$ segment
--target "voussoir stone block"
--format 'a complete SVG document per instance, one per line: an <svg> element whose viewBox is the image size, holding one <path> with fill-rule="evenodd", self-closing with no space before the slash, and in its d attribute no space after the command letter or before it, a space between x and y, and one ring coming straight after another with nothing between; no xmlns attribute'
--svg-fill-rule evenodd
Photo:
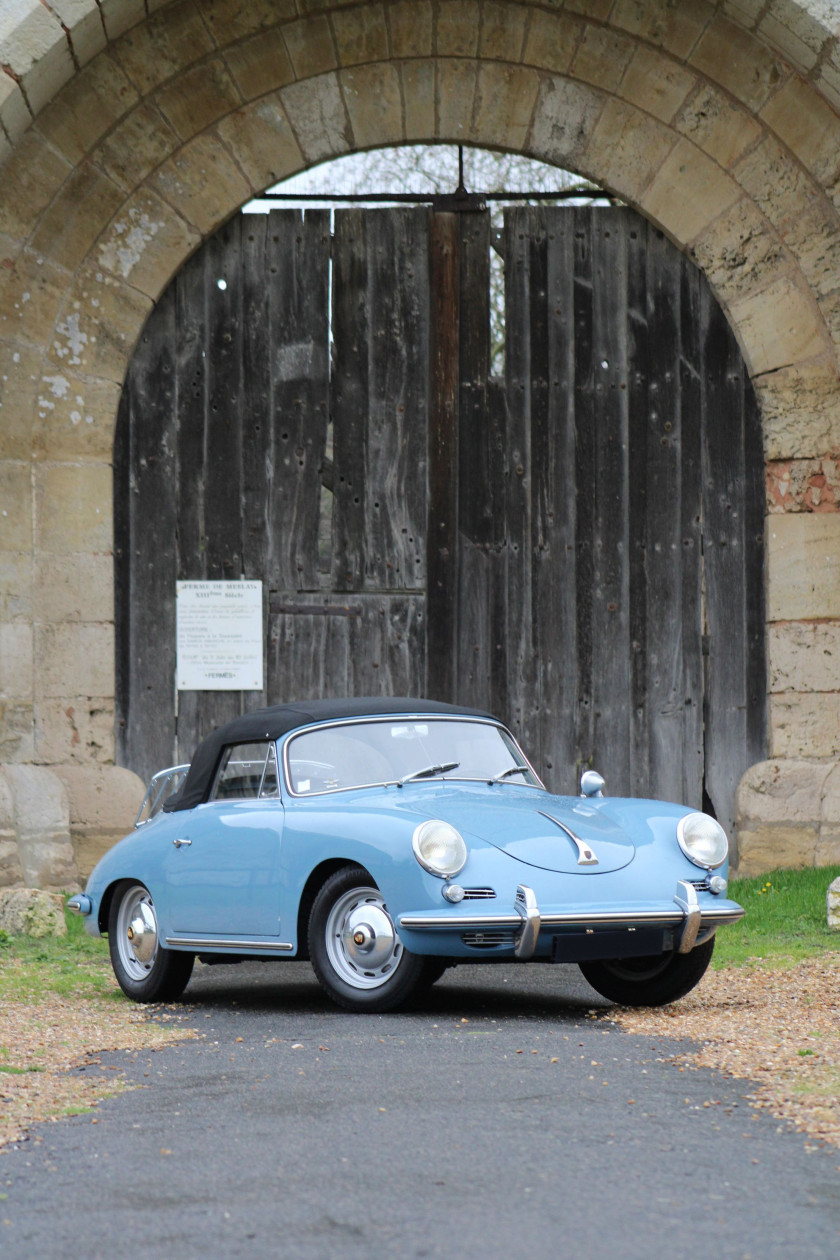
<svg viewBox="0 0 840 1260"><path fill-rule="evenodd" d="M403 138L402 105L399 76L396 68L386 62L368 66L360 66L340 72L341 86L356 146L364 148L383 142L399 144Z"/></svg>
<svg viewBox="0 0 840 1260"><path fill-rule="evenodd" d="M607 99L598 90L560 78L545 79L541 85L533 122L532 135L534 153L544 160L561 165L576 165L586 151L596 123Z"/></svg>
<svg viewBox="0 0 840 1260"><path fill-rule="evenodd" d="M483 58L496 59L517 63L522 59L522 52L529 12L526 7L519 8L506 3L497 3L493 0L485 0L482 9L479 52Z"/></svg>
<svg viewBox="0 0 840 1260"><path fill-rule="evenodd" d="M98 58L78 75L38 117L37 130L69 161L75 164L80 161L99 140L138 99L138 94L114 56L106 55Z"/></svg>
<svg viewBox="0 0 840 1260"><path fill-rule="evenodd" d="M283 88L280 94L287 115L291 120L300 149L308 162L315 162L349 150L350 145L347 133L347 120L337 75L329 73Z"/></svg>
<svg viewBox="0 0 840 1260"><path fill-rule="evenodd" d="M480 8L477 0L442 0L438 7L437 34L437 52L442 57L473 58L477 55L481 16Z"/></svg>
<svg viewBox="0 0 840 1260"><path fill-rule="evenodd" d="M475 113L474 137L477 143L501 143L513 150L521 149L526 142L541 80L533 69L517 66L482 64L479 69Z"/></svg>
<svg viewBox="0 0 840 1260"><path fill-rule="evenodd" d="M301 167L303 160L298 144L279 97L274 95L246 106L232 114L218 125L217 130L220 137L236 152L238 164L248 179L254 191L259 192Z"/></svg>
<svg viewBox="0 0 840 1260"><path fill-rule="evenodd" d="M802 457L809 458L840 449L840 408L837 404L838 374L832 356L828 354L806 364L794 364L753 380L761 410L765 455L768 460Z"/></svg>
<svg viewBox="0 0 840 1260"><path fill-rule="evenodd" d="M693 240L711 223L738 201L741 191L738 185L714 162L687 140L681 140L669 153L642 196L640 204L644 211L669 232L680 236L683 240Z"/></svg>
<svg viewBox="0 0 840 1260"><path fill-rule="evenodd" d="M295 76L280 28L275 28L263 32L225 51L225 59L232 77L245 102L262 96L293 81Z"/></svg>
<svg viewBox="0 0 840 1260"><path fill-rule="evenodd" d="M12 889L0 889L0 929L12 935L26 935L36 938L58 937L67 935L66 922L64 916L64 897L59 893L53 893L33 888L16 888Z"/></svg>
<svg viewBox="0 0 840 1260"><path fill-rule="evenodd" d="M76 891L79 886L79 878L70 836L69 799L65 786L52 770L38 765L6 764L2 772L11 789L13 804L13 817L20 861L27 887L68 891Z"/></svg>
<svg viewBox="0 0 840 1260"><path fill-rule="evenodd" d="M683 67L663 60L653 49L638 45L618 87L618 95L664 122L670 122L697 84L697 78Z"/></svg>
<svg viewBox="0 0 840 1260"><path fill-rule="evenodd" d="M760 42L750 33L723 17L718 15L709 25L689 57L690 64L720 84L751 109L759 110L778 87L788 72L776 53ZM749 66L749 72L745 74L745 66Z"/></svg>
<svg viewBox="0 0 840 1260"><path fill-rule="evenodd" d="M143 187L115 215L94 255L99 265L155 300L184 261L200 241L200 233L150 189Z"/></svg>
<svg viewBox="0 0 840 1260"><path fill-rule="evenodd" d="M837 174L840 167L840 120L832 108L809 83L794 75L789 78L761 111L761 116L804 165L813 172L821 182L830 182Z"/></svg>
<svg viewBox="0 0 840 1260"><path fill-rule="evenodd" d="M428 59L417 59L401 63L400 70L403 95L405 103L405 138L408 142L434 138L436 133L435 114L435 90L436 72L434 60Z"/></svg>
<svg viewBox="0 0 840 1260"><path fill-rule="evenodd" d="M392 53L395 58L415 57L429 57L433 51L433 38L434 18L431 0L399 0L389 6L388 13Z"/></svg>
<svg viewBox="0 0 840 1260"><path fill-rule="evenodd" d="M539 9L532 9L529 31L522 62L539 68L559 73L567 71L583 33L583 23L565 14L552 14Z"/></svg>

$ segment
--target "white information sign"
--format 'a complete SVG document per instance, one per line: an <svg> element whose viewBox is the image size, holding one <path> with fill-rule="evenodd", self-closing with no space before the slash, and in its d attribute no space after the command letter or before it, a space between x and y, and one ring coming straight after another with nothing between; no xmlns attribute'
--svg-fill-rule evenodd
<svg viewBox="0 0 840 1260"><path fill-rule="evenodd" d="M258 581L179 581L176 585L177 690L263 690L263 612L262 583Z"/></svg>

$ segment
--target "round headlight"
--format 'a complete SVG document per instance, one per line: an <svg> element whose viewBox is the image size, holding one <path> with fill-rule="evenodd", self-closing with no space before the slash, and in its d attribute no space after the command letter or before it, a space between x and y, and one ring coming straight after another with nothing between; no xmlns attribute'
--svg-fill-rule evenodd
<svg viewBox="0 0 840 1260"><path fill-rule="evenodd" d="M725 831L716 820L701 812L695 812L681 818L677 826L677 838L681 848L690 861L700 867L710 869L721 866L726 860L728 855L728 841Z"/></svg>
<svg viewBox="0 0 840 1260"><path fill-rule="evenodd" d="M441 878L450 878L458 873L467 861L467 850L464 840L456 829L444 821L434 820L422 823L415 830L412 841L413 851L419 863L430 873Z"/></svg>

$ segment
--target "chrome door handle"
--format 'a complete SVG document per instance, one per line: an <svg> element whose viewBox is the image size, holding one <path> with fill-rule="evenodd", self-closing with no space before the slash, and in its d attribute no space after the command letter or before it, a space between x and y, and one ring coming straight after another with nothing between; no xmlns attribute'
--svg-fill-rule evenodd
<svg viewBox="0 0 840 1260"><path fill-rule="evenodd" d="M175 838L173 841L174 846L177 848L184 846L190 846L192 842L190 839L184 838Z"/></svg>

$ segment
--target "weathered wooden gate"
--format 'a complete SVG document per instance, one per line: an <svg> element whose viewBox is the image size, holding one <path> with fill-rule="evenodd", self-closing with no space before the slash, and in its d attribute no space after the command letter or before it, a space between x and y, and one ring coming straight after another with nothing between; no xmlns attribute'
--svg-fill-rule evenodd
<svg viewBox="0 0 840 1260"><path fill-rule="evenodd" d="M115 444L118 744L120 760L142 774L190 753L202 733L248 706L320 695L393 693L434 696L490 708L512 724L550 787L573 792L581 765L596 764L612 793L653 794L711 809L730 825L736 780L764 752L763 465L757 405L733 337L702 276L663 236L627 208L520 208L507 211L504 228L506 349L503 379L489 372L490 225L487 213L441 214L425 209L351 210L329 213L285 211L233 219L184 268L149 319L125 385ZM175 579L239 579L264 582L267 655L265 693L175 692Z"/></svg>

